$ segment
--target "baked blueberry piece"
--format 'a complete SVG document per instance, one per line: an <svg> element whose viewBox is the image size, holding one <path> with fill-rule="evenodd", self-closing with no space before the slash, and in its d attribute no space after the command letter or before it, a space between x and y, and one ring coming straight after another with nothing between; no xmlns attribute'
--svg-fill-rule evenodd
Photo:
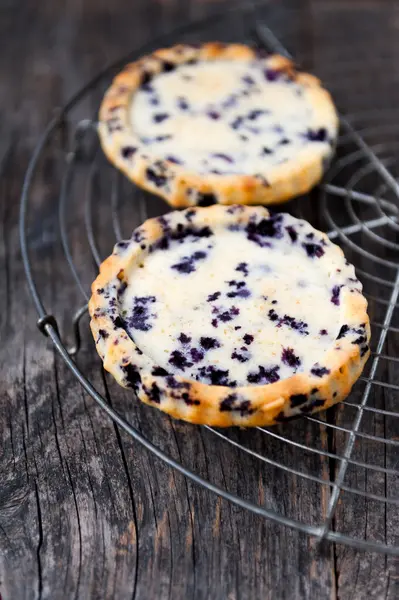
<svg viewBox="0 0 399 600"><path fill-rule="evenodd" d="M359 376L369 355L370 328L361 284L340 249L306 222L285 214L270 215L265 208L234 205L229 207L192 208L147 221L134 232L131 239L117 244L112 255L101 265L100 274L93 284L90 303L91 327L97 348L105 366L122 386L133 388L140 400L186 421L219 426L243 426L270 425L297 415L318 411L344 399Z"/></svg>
<svg viewBox="0 0 399 600"><path fill-rule="evenodd" d="M183 45L157 51L127 66L116 78L105 96L100 110L99 131L103 149L110 160L138 185L162 197L174 207L216 204L268 204L279 203L306 192L319 182L332 155L337 133L337 116L331 97L314 76L296 71L291 61L281 56L260 57L250 47L234 44L208 43L198 47Z"/></svg>

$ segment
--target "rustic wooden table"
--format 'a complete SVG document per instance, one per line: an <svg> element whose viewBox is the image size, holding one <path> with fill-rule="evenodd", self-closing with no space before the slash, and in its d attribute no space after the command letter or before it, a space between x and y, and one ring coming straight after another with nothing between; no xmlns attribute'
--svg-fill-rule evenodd
<svg viewBox="0 0 399 600"><path fill-rule="evenodd" d="M0 252L0 592L1 600L87 598L187 599L353 599L397 597L398 563L392 558L331 544L319 548L311 538L233 506L175 473L116 427L89 398L36 328L36 315L25 281L17 230L19 195L28 160L41 132L59 106L100 69L157 33L187 18L204 16L229 2L190 0L85 0L29 2L0 0L0 109L1 113ZM188 453L197 472L248 498L251 493L277 511L287 504L298 520L326 510L327 499L308 483L294 480L294 501L285 495L286 480L277 469L266 480L233 450L219 445L201 429L174 422L132 402L130 395L115 391L115 405L124 415L130 406L129 419L175 458ZM348 78L350 69L345 67L350 35L358 38L351 57L370 65L378 44L380 56L397 45L398 6L385 1L306 1L298 8L308 32L303 42L313 54L315 67L334 57L331 48L336 34L342 69ZM35 252L36 275L49 307L56 307L61 321L75 303L71 279L61 270L53 244L52 216L41 213L29 240ZM337 511L335 527L345 520L349 531L384 527L387 532L399 515L381 511L381 505L353 496L346 500L345 511ZM363 69L353 69L353 81L364 90L365 80L371 95L342 90L339 100L351 110L374 106L396 108L397 101L386 92L376 95ZM56 195L52 149L34 192L38 200ZM87 342L81 360L97 386L103 386L92 346ZM328 435L322 426L311 431L304 425L303 441L329 447ZM328 479L328 463L321 458L315 467ZM80 117L91 115L95 106L82 106ZM375 457L371 446L364 451L365 460ZM360 13L366 29L357 27Z"/></svg>

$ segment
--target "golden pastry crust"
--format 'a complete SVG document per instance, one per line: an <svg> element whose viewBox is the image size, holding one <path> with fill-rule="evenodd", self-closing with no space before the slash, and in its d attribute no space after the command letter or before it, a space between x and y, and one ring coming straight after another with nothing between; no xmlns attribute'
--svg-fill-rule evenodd
<svg viewBox="0 0 399 600"><path fill-rule="evenodd" d="M361 292L361 285L355 278L352 289L347 288L341 296L339 334L329 350L321 357L318 369L299 373L282 380L264 385L248 385L234 388L221 385L210 385L170 373L159 367L138 348L126 331L119 310L118 291L134 278L134 270L143 265L147 256L168 236L187 227L193 228L210 227L217 231L217 227L244 226L255 219L269 219L269 214L265 208L236 206L230 207L213 206L206 208L192 208L147 221L134 232L130 241L117 243L112 255L102 263L99 275L92 285L92 296L89 303L92 334L105 367L123 387L133 388L140 400L158 408L174 417L195 423L223 427L234 425L245 426L271 425L301 414L308 414L325 409L345 398L360 375L369 355L370 328L366 300ZM325 234L315 231L331 256L346 264L341 249L330 242Z"/></svg>
<svg viewBox="0 0 399 600"><path fill-rule="evenodd" d="M320 81L312 75L296 71L291 61L279 55L273 55L266 58L258 58L255 50L244 45L234 44L226 45L216 42L205 44L198 48L188 45L178 45L168 49L161 49L127 66L115 78L104 98L99 112L99 133L102 147L108 159L130 179L141 187L164 198L170 205L177 208L218 203L228 205L237 203L251 205L281 203L307 192L319 182L333 153L338 125L337 114L329 93L321 85ZM302 87L314 116L315 131L329 132L325 143L307 144L285 163L274 165L257 174L229 174L197 173L167 159L149 156L133 128L129 115L132 98L141 86L160 73L174 69L179 65L202 61L227 60L252 63L255 59L259 60L264 68L283 75Z"/></svg>

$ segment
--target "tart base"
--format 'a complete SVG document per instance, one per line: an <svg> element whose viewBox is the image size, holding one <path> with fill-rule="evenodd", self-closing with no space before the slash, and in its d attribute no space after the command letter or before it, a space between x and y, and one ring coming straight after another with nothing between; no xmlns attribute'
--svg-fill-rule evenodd
<svg viewBox="0 0 399 600"><path fill-rule="evenodd" d="M250 62L258 58L255 51L244 45L234 44L226 45L215 42L196 47L185 45L178 45L168 49L159 50L127 66L114 80L103 100L99 116L99 134L103 150L109 160L131 180L141 187L162 197L173 207L206 206L217 203L227 205L238 203L247 205L278 204L308 192L320 181L333 154L338 125L338 117L329 93L322 87L320 81L312 75L296 71L292 62L282 56L276 55L260 59L265 68L290 79L305 90L309 104L317 116L318 131L329 132L330 139L324 143L317 142L317 131L314 131L316 143L308 144L293 157L281 164L274 165L257 174L228 174L196 173L167 159L157 158L146 153L146 147L141 145L130 121L130 106L133 96L143 84L158 74L191 62L222 60Z"/></svg>
<svg viewBox="0 0 399 600"><path fill-rule="evenodd" d="M128 334L119 313L118 294L121 288L127 285L130 270L144 265L145 257L169 236L188 228L192 231L207 227L216 231L218 227L244 227L249 223L269 219L269 211L260 207L214 207L189 209L147 221L134 232L131 241L117 243L112 255L101 265L99 275L93 284L90 302L91 328L98 352L108 370L123 387L132 388L142 402L158 408L176 418L199 424L205 424L219 427L272 425L302 414L309 414L326 409L345 398L360 375L369 355L370 328L366 300L361 292L361 285L354 277L354 270L346 261L340 248L331 243L325 234L307 226L318 237L330 259L334 259L351 277L353 287L341 294L339 333L331 347L320 360L319 369L298 373L274 383L233 387L214 385L188 379L157 366L150 357L145 355Z"/></svg>

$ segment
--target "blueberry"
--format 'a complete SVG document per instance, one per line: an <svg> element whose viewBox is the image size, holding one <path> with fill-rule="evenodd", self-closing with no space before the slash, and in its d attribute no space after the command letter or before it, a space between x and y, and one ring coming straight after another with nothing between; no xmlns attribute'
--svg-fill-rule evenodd
<svg viewBox="0 0 399 600"><path fill-rule="evenodd" d="M224 100L223 105L222 103L223 108L230 108L236 105L237 101L237 99L236 95L232 94L225 102Z"/></svg>
<svg viewBox="0 0 399 600"><path fill-rule="evenodd" d="M303 404L307 402L308 398L306 394L295 394L290 396L290 403L292 408L296 407Z"/></svg>
<svg viewBox="0 0 399 600"><path fill-rule="evenodd" d="M182 160L179 159L173 156L169 155L167 157L166 155L166 160L167 160L175 164L181 165L182 164L183 164Z"/></svg>
<svg viewBox="0 0 399 600"><path fill-rule="evenodd" d="M192 221L195 216L197 212L194 208L192 208L185 211L186 218L189 222L193 222Z"/></svg>
<svg viewBox="0 0 399 600"><path fill-rule="evenodd" d="M162 367L156 366L152 371L152 375L155 376L167 376L168 374L168 372L164 369Z"/></svg>
<svg viewBox="0 0 399 600"><path fill-rule="evenodd" d="M266 79L266 80L271 82L275 81L280 77L281 73L282 72L272 69L268 68L264 70L264 75Z"/></svg>
<svg viewBox="0 0 399 600"><path fill-rule="evenodd" d="M330 373L330 370L325 367L320 366L319 363L315 363L310 372L311 372L311 374L317 377L322 377Z"/></svg>
<svg viewBox="0 0 399 600"><path fill-rule="evenodd" d="M200 401L196 399L191 399L188 393L187 394L186 392L181 395L181 399L185 402L185 404L189 406L192 405L200 405Z"/></svg>
<svg viewBox="0 0 399 600"><path fill-rule="evenodd" d="M156 404L160 404L161 398L161 393L159 388L155 382L154 382L150 390L146 389L146 392L150 400L156 403Z"/></svg>
<svg viewBox="0 0 399 600"><path fill-rule="evenodd" d="M273 322L278 321L279 319L278 315L274 309L270 309L268 313L268 315L269 319Z"/></svg>
<svg viewBox="0 0 399 600"><path fill-rule="evenodd" d="M160 123L169 118L169 115L166 113L158 113L153 116L153 121L156 123Z"/></svg>
<svg viewBox="0 0 399 600"><path fill-rule="evenodd" d="M226 154L220 153L216 153L211 155L213 156L211 157L216 158L222 160L229 163L234 163L234 159L228 155Z"/></svg>
<svg viewBox="0 0 399 600"><path fill-rule="evenodd" d="M141 88L145 90L143 91L150 91L151 86L149 86L149 82L150 82L152 78L152 74L148 72L144 71L143 71L141 75L141 79L140 84Z"/></svg>
<svg viewBox="0 0 399 600"><path fill-rule="evenodd" d="M172 62L168 61L163 61L162 64L162 71L165 72L170 72L174 70L176 68L176 64Z"/></svg>
<svg viewBox="0 0 399 600"><path fill-rule="evenodd" d="M296 356L293 349L291 348L283 348L282 355L282 362L288 366L294 369L296 369L301 363L301 361L298 356Z"/></svg>
<svg viewBox="0 0 399 600"><path fill-rule="evenodd" d="M286 229L290 238L293 243L297 241L298 235L294 227L292 226L287 226Z"/></svg>
<svg viewBox="0 0 399 600"><path fill-rule="evenodd" d="M188 336L182 332L177 339L178 339L179 342L183 344L188 344L190 343L192 338Z"/></svg>
<svg viewBox="0 0 399 600"><path fill-rule="evenodd" d="M261 366L258 367L258 372L253 372L248 374L247 378L248 382L256 384L261 383L273 383L277 382L280 378L278 372L280 367L276 365L274 367L266 369L265 367Z"/></svg>
<svg viewBox="0 0 399 600"><path fill-rule="evenodd" d="M203 251L196 251L192 256L183 258L180 263L173 264L171 268L176 270L180 273L184 274L188 274L196 270L195 261L202 260L206 258L207 254Z"/></svg>
<svg viewBox="0 0 399 600"><path fill-rule="evenodd" d="M249 273L248 268L248 264L244 262L240 262L242 263L239 263L235 270L244 274L244 276L248 276Z"/></svg>
<svg viewBox="0 0 399 600"><path fill-rule="evenodd" d="M308 327L308 324L303 321L299 321L294 318L295 317L291 317L288 315L284 315L284 316L281 320L282 324L286 325L292 329L297 331L302 334L306 335L310 332L307 331Z"/></svg>
<svg viewBox="0 0 399 600"><path fill-rule="evenodd" d="M209 295L207 299L208 302L211 302L216 300L220 297L221 293L219 291Z"/></svg>
<svg viewBox="0 0 399 600"><path fill-rule="evenodd" d="M180 263L173 264L171 268L177 270L179 273L184 274L189 274L195 271L196 269L195 265L192 260L188 258L184 258Z"/></svg>
<svg viewBox="0 0 399 600"><path fill-rule="evenodd" d="M235 297L243 298L247 298L251 296L251 292L246 288L242 288L244 289L239 289L235 291L227 293L226 296L230 298L237 298Z"/></svg>
<svg viewBox="0 0 399 600"><path fill-rule="evenodd" d="M231 394L225 398L220 404L219 408L220 412L225 412L236 411L240 412L241 416L248 415L252 414L255 411L251 407L250 401L245 399L241 400L238 398L237 394Z"/></svg>
<svg viewBox="0 0 399 600"><path fill-rule="evenodd" d="M211 365L209 366L203 367L199 369L199 374L201 378L210 380L211 384L215 385L234 386L236 382L230 382L228 378L229 376L229 370L217 369Z"/></svg>
<svg viewBox="0 0 399 600"><path fill-rule="evenodd" d="M156 302L155 296L148 296L144 297L134 297L132 313L127 315L126 321L127 325L130 329L134 329L144 331L149 331L152 327L152 319L156 318L155 314L150 312L149 305Z"/></svg>
<svg viewBox="0 0 399 600"><path fill-rule="evenodd" d="M361 345L360 352L360 356L363 357L369 350L369 346L370 345L366 344L362 346Z"/></svg>
<svg viewBox="0 0 399 600"><path fill-rule="evenodd" d="M340 304L340 294L341 288L342 286L337 285L332 288L332 294L330 300L334 305L339 306Z"/></svg>
<svg viewBox="0 0 399 600"><path fill-rule="evenodd" d="M190 353L191 357L194 362L194 363L199 362L204 358L204 353L200 350L196 348L192 348L190 351Z"/></svg>
<svg viewBox="0 0 399 600"><path fill-rule="evenodd" d="M324 128L320 128L315 130L311 130L309 129L306 135L307 138L311 141L323 142L326 141L327 137L327 130Z"/></svg>
<svg viewBox="0 0 399 600"><path fill-rule="evenodd" d="M129 242L121 241L122 242L118 242L115 246L115 250L117 251L124 250L129 246Z"/></svg>
<svg viewBox="0 0 399 600"><path fill-rule="evenodd" d="M187 382L179 382L174 376L170 375L169 375L166 380L168 387L172 389L189 389L191 385Z"/></svg>
<svg viewBox="0 0 399 600"><path fill-rule="evenodd" d="M292 317L286 314L281 318L274 309L269 309L268 316L271 321L276 323L276 327L282 327L280 326L285 325L294 330L298 331L300 334L307 335L309 334L308 330L308 325L303 321L299 321Z"/></svg>
<svg viewBox="0 0 399 600"><path fill-rule="evenodd" d="M360 345L367 341L367 339L365 335L363 336L361 336L350 343L354 344L352 345Z"/></svg>
<svg viewBox="0 0 399 600"><path fill-rule="evenodd" d="M152 182L157 187L163 187L167 182L167 178L164 172L157 173L154 169L150 168L146 168L146 174L148 181Z"/></svg>
<svg viewBox="0 0 399 600"><path fill-rule="evenodd" d="M236 316L238 315L240 311L237 307L233 306L230 310L225 311L219 315L219 319L224 322L227 322L231 320Z"/></svg>
<svg viewBox="0 0 399 600"><path fill-rule="evenodd" d="M250 345L254 340L254 336L250 334L245 334L243 337L245 344Z"/></svg>
<svg viewBox="0 0 399 600"><path fill-rule="evenodd" d="M208 193L207 194L199 193L197 197L197 202L198 206L200 206L204 207L213 205L217 203L216 197L214 194Z"/></svg>
<svg viewBox="0 0 399 600"><path fill-rule="evenodd" d="M347 334L349 330L349 326L346 324L344 324L340 329L340 330L336 339L338 340L342 338Z"/></svg>
<svg viewBox="0 0 399 600"><path fill-rule="evenodd" d="M243 121L243 117L237 117L230 125L232 129L236 129L235 130L239 128Z"/></svg>
<svg viewBox="0 0 399 600"><path fill-rule="evenodd" d="M201 347L207 350L218 348L220 347L220 343L216 338L208 337L201 337L200 339L200 343Z"/></svg>
<svg viewBox="0 0 399 600"><path fill-rule="evenodd" d="M181 241L190 236L192 236L195 238L207 238L213 236L213 231L207 225L199 229L188 227L184 229L182 225L181 227L182 229L170 233L171 239Z"/></svg>
<svg viewBox="0 0 399 600"><path fill-rule="evenodd" d="M121 154L124 159L128 159L132 157L135 153L137 150L138 149L131 146L125 146L127 147L123 147L121 151Z"/></svg>
<svg viewBox="0 0 399 600"><path fill-rule="evenodd" d="M147 82L146 83L142 83L140 87L140 90L145 92L152 93L154 92L154 89L151 83Z"/></svg>
<svg viewBox="0 0 399 600"><path fill-rule="evenodd" d="M267 113L265 112L267 111L260 109L254 109L248 113L247 118L249 120L254 120L258 118L260 116Z"/></svg>
<svg viewBox="0 0 399 600"><path fill-rule="evenodd" d="M181 351L176 350L171 353L171 354L168 362L177 368L181 370L184 370L185 368L193 366L193 363L188 361L184 355L180 352Z"/></svg>
<svg viewBox="0 0 399 600"><path fill-rule="evenodd" d="M135 365L129 364L121 367L123 372L124 372L126 380L126 384L131 387L136 391L141 382L141 377Z"/></svg>
<svg viewBox="0 0 399 600"><path fill-rule="evenodd" d="M249 85L253 85L255 82L255 81L252 76L248 75L244 75L242 78L242 81L247 84Z"/></svg>
<svg viewBox="0 0 399 600"><path fill-rule="evenodd" d="M189 109L189 105L187 101L184 97L179 97L177 98L177 102L178 108L180 108L182 110L187 110Z"/></svg>
<svg viewBox="0 0 399 600"><path fill-rule="evenodd" d="M243 347L239 350L235 349L231 355L231 358L237 360L242 363L246 362L249 360L250 356L249 352L248 352L246 347Z"/></svg>
<svg viewBox="0 0 399 600"><path fill-rule="evenodd" d="M315 257L319 258L324 255L324 250L321 245L313 243L303 243L302 246L305 250L307 254L310 258L314 258Z"/></svg>
<svg viewBox="0 0 399 600"><path fill-rule="evenodd" d="M173 137L170 135L159 135L154 138L154 142L161 142L166 141L171 139Z"/></svg>
<svg viewBox="0 0 399 600"><path fill-rule="evenodd" d="M259 223L252 222L248 224L246 230L248 235L248 239L257 243L259 243L259 237L268 237L272 238L274 237L278 239L282 237L281 225L282 215L274 215L270 217L262 219Z"/></svg>
<svg viewBox="0 0 399 600"><path fill-rule="evenodd" d="M229 286L229 287L233 287L240 288L245 286L246 285L244 281L240 282L238 282L235 280L231 280L227 282Z"/></svg>

